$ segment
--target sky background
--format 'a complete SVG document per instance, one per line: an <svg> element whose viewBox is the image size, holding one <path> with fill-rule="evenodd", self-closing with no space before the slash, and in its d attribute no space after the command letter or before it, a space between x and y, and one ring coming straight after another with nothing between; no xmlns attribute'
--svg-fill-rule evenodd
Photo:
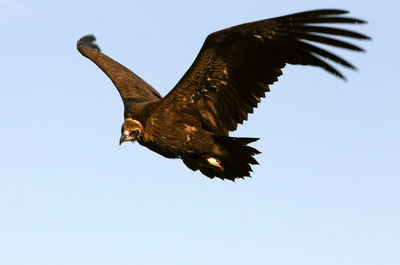
<svg viewBox="0 0 400 265"><path fill-rule="evenodd" d="M44 1L0 0L0 73L0 265L100 265L104 264L243 265L400 265L400 109L398 13L400 2L396 0L368 1L253 1L88 1ZM180 160L166 159L137 144L118 145L123 109L121 99L109 79L92 63L77 52L76 41L85 34L94 33L103 51L138 74L164 95L173 87L192 63L207 35L214 31L238 24L316 8L341 8L351 10L353 15L368 20L370 24L350 27L373 37L373 42L356 42L369 51L365 54L332 49L359 67L358 73L341 69L350 81L344 82L314 67L289 66L256 111L233 135L262 138L252 145L263 152L257 158L261 165L254 167L253 178L234 182L207 178L186 168Z"/></svg>

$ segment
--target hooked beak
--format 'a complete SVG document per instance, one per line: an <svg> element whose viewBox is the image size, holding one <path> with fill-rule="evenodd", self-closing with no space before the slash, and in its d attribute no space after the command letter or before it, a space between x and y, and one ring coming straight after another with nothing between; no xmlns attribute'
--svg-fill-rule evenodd
<svg viewBox="0 0 400 265"><path fill-rule="evenodd" d="M125 130L124 130L120 138L119 145L120 145L124 142L129 141L133 141L137 140L137 136L139 132L138 130L135 130L130 133L129 131Z"/></svg>
<svg viewBox="0 0 400 265"><path fill-rule="evenodd" d="M122 133L121 137L120 138L119 144L120 146L123 142L132 140L130 136L128 135L130 135L129 131L125 130Z"/></svg>
<svg viewBox="0 0 400 265"><path fill-rule="evenodd" d="M119 146L120 145L124 142L126 141L127 137L124 133L120 138L119 142Z"/></svg>

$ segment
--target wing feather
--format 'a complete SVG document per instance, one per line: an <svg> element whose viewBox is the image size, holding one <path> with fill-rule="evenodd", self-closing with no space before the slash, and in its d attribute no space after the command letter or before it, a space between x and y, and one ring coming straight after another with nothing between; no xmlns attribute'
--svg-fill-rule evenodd
<svg viewBox="0 0 400 265"><path fill-rule="evenodd" d="M161 98L160 94L150 85L134 73L124 66L115 61L101 52L99 47L93 42L97 39L92 35L88 35L81 38L77 43L77 48L81 54L95 63L111 80L117 89L125 105L131 103L150 101Z"/></svg>
<svg viewBox="0 0 400 265"><path fill-rule="evenodd" d="M332 9L324 9L304 12L243 24L212 33L207 38L193 64L177 84L162 101L156 112L161 112L168 107L172 111L187 111L197 116L202 122L204 129L219 135L226 135L237 128L237 124L243 122L253 110L269 90L269 86L278 80L278 76L282 74L281 70L287 63L294 64L318 66L343 79L346 78L334 67L327 62L330 61L352 69L356 68L344 59L313 44L322 44L357 51L365 51L361 48L344 40L335 38L335 36L361 40L370 39L367 35L344 29L319 25L315 24L338 23L362 24L366 22L361 19L343 16L349 11Z"/></svg>

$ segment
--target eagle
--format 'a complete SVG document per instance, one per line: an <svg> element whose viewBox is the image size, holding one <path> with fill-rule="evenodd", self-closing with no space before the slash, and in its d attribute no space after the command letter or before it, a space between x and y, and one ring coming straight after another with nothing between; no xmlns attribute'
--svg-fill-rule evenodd
<svg viewBox="0 0 400 265"><path fill-rule="evenodd" d="M120 144L129 141L134 141L167 158L180 158L187 167L194 171L198 170L207 177L234 180L238 178L250 177L251 166L258 164L254 156L261 152L248 145L260 138L230 137L229 132L235 131L239 123L243 123L269 90L269 86L276 82L286 64L318 66L341 79L346 79L329 61L351 69L356 69L350 62L316 45L323 44L359 52L363 49L347 41L348 39L367 40L371 38L363 34L342 28L327 26L331 24L363 24L367 21L347 16L348 11L336 9L319 9L242 24L221 30L208 35L192 65L169 93L163 97L149 84L127 68L101 52L94 35L86 35L77 42L77 48L80 53L95 63L111 80L121 96L124 106L124 120L121 130Z"/></svg>

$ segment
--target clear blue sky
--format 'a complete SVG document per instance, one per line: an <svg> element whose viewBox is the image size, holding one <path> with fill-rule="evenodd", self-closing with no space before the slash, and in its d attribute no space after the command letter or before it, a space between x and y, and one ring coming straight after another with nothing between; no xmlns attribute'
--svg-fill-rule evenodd
<svg viewBox="0 0 400 265"><path fill-rule="evenodd" d="M146 1L47 1L0 0L1 55L0 108L0 265L98 265L102 264L241 265L400 265L400 95L399 74L400 46L398 13L400 5L398 0L366 1L288 1ZM370 21L368 25L351 27L373 37L374 41L359 43L369 51L365 54L336 50L360 68L358 72L343 70L349 81L344 82L318 69L289 66L249 120L232 135L262 137L254 146L262 152L257 158L261 165L254 168L253 178L235 183L207 178L186 168L180 160L168 160L136 144L118 145L123 107L117 92L106 76L92 63L76 51L76 41L85 34L94 33L103 51L144 78L164 95L171 89L191 64L208 33L237 24L315 8L342 8L351 10L353 15Z"/></svg>

